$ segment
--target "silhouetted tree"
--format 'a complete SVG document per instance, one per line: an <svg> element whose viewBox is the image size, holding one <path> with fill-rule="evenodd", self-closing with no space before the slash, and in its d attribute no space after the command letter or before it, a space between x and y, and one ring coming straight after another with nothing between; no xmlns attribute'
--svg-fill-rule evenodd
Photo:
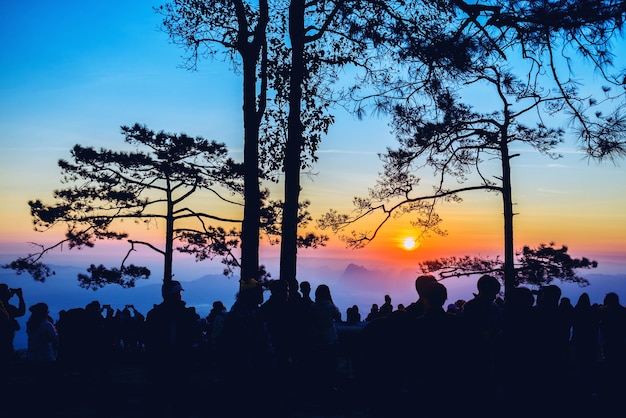
<svg viewBox="0 0 626 418"><path fill-rule="evenodd" d="M296 277L298 230L298 213L300 205L299 197L301 189L300 177L305 149L309 148L311 158L315 159L315 152L321 133L325 133L333 119L324 114L324 105L318 103L318 85L314 80L321 70L319 49L328 50L324 36L328 28L333 26L334 19L344 2L291 0L288 6L287 26L286 30L289 44L289 71L284 87L288 106L287 117L287 130L283 149L282 169L284 173L284 204L282 210L280 264L280 278L294 284ZM321 110L315 119L319 122L305 130L304 115L307 109ZM332 55L328 60L333 61Z"/></svg>
<svg viewBox="0 0 626 418"><path fill-rule="evenodd" d="M276 57L282 64L283 71L270 71L276 93L270 115L282 123L274 124L274 129L287 129L269 137L265 147L270 155L279 155L271 159L284 174L284 200L281 236L280 279L294 281L296 275L297 249L302 237L299 233L300 178L304 170L310 168L317 160L316 152L323 135L327 132L334 119L329 112L336 100L352 99L341 94L333 95L333 85L337 80L341 69L359 69L369 72L376 72L375 63L389 64L387 51L399 47L385 34L405 28L405 34L412 33L419 34L420 39L430 39L447 17L445 7L426 5L421 1L407 3L403 1L319 0L308 2L301 0L288 1L287 15L277 20L286 24L282 30L287 38L282 44L289 48L277 48ZM306 235L319 241L316 234L310 233Z"/></svg>
<svg viewBox="0 0 626 418"><path fill-rule="evenodd" d="M241 69L243 81L244 164L243 180L244 184L244 211L241 229L241 278L246 282L253 278L260 279L259 260L259 246L261 222L261 206L266 193L260 190L259 131L267 104L267 74L268 58L267 29L269 22L269 9L267 0L255 1L234 0L229 2L216 0L201 2L193 0L177 0L155 9L164 16L163 28L174 42L184 47L189 53L187 63L188 69L195 69L199 57L223 54Z"/></svg>
<svg viewBox="0 0 626 418"><path fill-rule="evenodd" d="M260 180L269 178L276 179L270 173L282 166L283 153L274 149L284 135L287 117L280 109L280 104L289 90L287 80L293 71L288 64L290 49L286 47L285 31L288 7L285 2L253 2L238 0L227 2L218 1L200 2L189 0L177 0L157 9L164 17L164 29L175 42L185 47L189 53L187 64L189 69L195 69L199 57L208 55L212 57L222 52L242 71L243 81L244 160L244 215L241 240L242 244L241 275L244 282L252 278L259 279L259 251L260 229L265 225L270 227L264 231L270 234L270 242L278 243L273 234L282 235L281 229L272 229L271 225L295 225L296 230L305 226L304 220L311 216L300 208L308 206L308 202L296 202L295 211L290 211L291 199L286 199L286 203L278 201L268 201L268 192L260 190ZM320 106L311 106L313 98L303 112L310 132L326 131L329 121L319 113ZM314 247L322 244L328 238L309 233L304 235L296 235L295 241L281 242L281 247L294 245L293 254L297 247ZM268 95L270 91L276 106L267 117Z"/></svg>
<svg viewBox="0 0 626 418"><path fill-rule="evenodd" d="M516 253L515 272L513 286L526 285L536 288L551 284L555 280L565 282L578 283L581 287L589 284L588 280L576 273L576 269L589 269L598 267L598 263L585 257L579 258L573 258L569 255L567 246L556 247L554 243L547 244L541 244L537 247L524 246L521 250ZM471 256L463 257L444 257L419 263L420 269L424 274L436 273L442 279L453 277L490 274L504 280L505 265L499 257L494 258Z"/></svg>
<svg viewBox="0 0 626 418"><path fill-rule="evenodd" d="M624 132L626 121L622 113L624 92L613 94L609 87L602 87L603 100L588 98L566 72L564 76L557 64L570 64L568 55L574 47L586 57L595 52L600 56L592 62L608 82L618 86L625 74L609 75L608 71L612 63L608 43L622 26L623 10L609 2L603 18L585 18L583 9L573 8L580 20L573 21L571 11L558 5L558 12L543 17L546 3L474 5L457 2L460 12L450 24L456 27L458 36L449 40L450 48L460 51L458 55L416 44L413 49L402 49L407 60L408 78L395 78L387 71L378 76L382 92L376 104L391 112L400 147L383 153L384 173L366 198L354 198L355 210L350 215L330 211L320 221L320 226L333 228L337 232L373 213L383 213L383 219L373 231L357 232L343 236L350 246L359 247L372 240L388 220L406 213L416 214L413 224L426 232L446 233L439 228L441 220L435 212L436 204L442 200L459 201L461 192L477 190L497 191L502 194L504 218L505 287L510 288L514 284L513 209L510 160L518 155L510 152L510 144L515 141L528 144L545 155L558 159L554 150L563 140L566 133L559 125L548 127L546 117L569 112L577 129L575 133L590 157L615 158L626 155ZM460 102L460 97L473 97L467 86L481 90L481 100L485 98L485 86L496 93L488 97L497 100L499 109L491 113L475 113L469 104ZM426 167L434 169L436 181L431 193L417 190L420 180L414 173ZM493 155L502 163L498 173L490 173L483 165ZM518 59L514 70L507 70L507 54ZM528 124L530 112L537 114L535 126ZM566 62L559 62L554 56L559 50ZM449 68L440 65L447 61L455 63ZM603 116L602 110L610 109L609 116ZM447 185L451 177L457 184ZM504 21L500 20L503 13L508 16Z"/></svg>
<svg viewBox="0 0 626 418"><path fill-rule="evenodd" d="M54 272L41 261L45 255L56 248L66 245L71 249L93 247L97 240L126 240L131 245L119 268L90 265L88 271L92 275L79 275L80 286L95 289L112 283L131 288L137 279L147 278L151 272L145 268L125 264L127 259L137 246L145 246L164 256L164 281L172 280L172 262L175 243L180 242L179 251L194 254L198 260L220 256L226 265L225 274L240 264L232 251L239 244L239 232L235 229L226 230L222 225L240 223L240 219L216 215L190 206L192 199L202 191L216 199L215 203L240 206L240 202L231 199L227 196L240 196L243 192L241 182L241 166L228 157L225 145L199 137L153 131L136 123L133 127L122 126L122 131L127 144L137 147L136 151L115 151L75 145L71 152L73 161L60 160L58 164L63 174L62 182L69 186L54 192L55 203L47 204L40 200L29 201L36 231L45 232L57 225L65 225L65 239L49 246L40 245L38 251L4 266L32 274L35 279L42 281ZM120 229L124 220L145 223L147 227L156 221L165 223L165 234L160 245L143 240L132 239Z"/></svg>
<svg viewBox="0 0 626 418"><path fill-rule="evenodd" d="M555 157L551 150L562 141L563 131L559 129L548 129L542 122L530 127L523 122L524 115L540 106L544 99L531 87L519 82L511 75L494 66L485 69L471 81L492 87L495 92L495 97L500 103L500 110L489 114L474 112L470 106L457 102L457 98L447 89L442 89L430 104L417 107L396 105L393 122L400 145L398 149L388 149L386 154L381 157L384 162L384 170L375 187L371 189L367 198L355 199L356 209L354 215L343 215L331 212L322 220L321 225L331 227L337 231L374 212L383 212L385 217L373 232L364 232L342 237L352 246L359 247L374 239L379 229L397 214L408 213L417 214L413 224L425 231L444 233L439 227L441 220L435 212L436 204L443 200L461 201L461 193L478 190L494 191L501 194L503 203L504 229L505 268L512 279L514 250L513 231L513 204L510 160L519 154L510 153L511 143L526 143L541 153ZM422 194L419 187L421 180L412 173L425 168L432 168L437 179L431 193ZM491 173L488 168L483 168L484 161L500 160L500 170L496 173ZM519 110L514 107L515 101L521 104ZM512 285L513 280L505 281L506 286ZM469 176L473 170L477 176Z"/></svg>
<svg viewBox="0 0 626 418"><path fill-rule="evenodd" d="M623 109L626 92L623 88L626 78L626 68L615 65L615 58L620 58L619 50L623 41L623 30L626 19L626 9L622 0L564 0L517 2L489 1L471 4L463 1L454 0L462 16L462 28L480 34L481 44L486 46L485 55L493 53L501 60L517 59L517 63L531 63L527 66L522 66L524 78L529 85L554 87L552 91L542 90L544 97L549 95L563 98L555 106L554 110L566 110L575 126L579 143L590 157L601 159L612 159L626 156L626 135L624 131L626 120ZM596 72L604 84L602 88L608 99L618 104L614 106L599 107L596 99L581 91L580 81L575 77L574 63L585 65Z"/></svg>

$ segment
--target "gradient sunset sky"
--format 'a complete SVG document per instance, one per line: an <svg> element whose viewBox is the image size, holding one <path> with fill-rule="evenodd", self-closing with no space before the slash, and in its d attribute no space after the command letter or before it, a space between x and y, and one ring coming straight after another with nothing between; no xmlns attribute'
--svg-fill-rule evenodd
<svg viewBox="0 0 626 418"><path fill-rule="evenodd" d="M61 237L62 230L34 234L26 201L37 198L50 202L52 190L61 187L57 159L68 158L73 144L118 149L124 145L119 126L140 122L152 129L201 136L227 143L234 157L240 160L242 147L241 80L227 62L203 60L195 73L181 68L183 50L171 43L159 29L160 18L151 8L159 3L144 0L96 2L73 1L55 2L26 0L4 4L0 20L1 63L0 92L0 256L3 262L32 251L28 241L51 242ZM529 150L520 150L521 156L513 161L516 248L550 242L569 246L572 256L585 256L601 262L598 272L617 273L626 272L626 162L597 164L578 152L573 137L558 150L564 157L554 161ZM401 268L417 268L417 261L445 255L495 255L502 252L502 206L499 195L475 192L464 196L463 203L442 205L440 211L448 237L429 237L411 251L401 248L404 238L416 235L405 218L388 225L377 240L364 250L347 250L342 242L332 236L327 249L299 252L301 264L324 262L342 264L354 262L373 268L386 265ZM374 116L361 121L337 108L337 122L321 145L319 162L310 176L303 176L303 198L312 200L311 211L316 217L331 208L350 211L352 196L363 196L374 183L381 164L376 154L395 144L386 119ZM117 252L116 247L98 244L89 254L90 262L99 263ZM276 263L277 248L263 248L262 261L271 266ZM75 252L66 251L51 260L77 263ZM222 271L217 261L206 270ZM418 173L426 180L433 177L431 172Z"/></svg>

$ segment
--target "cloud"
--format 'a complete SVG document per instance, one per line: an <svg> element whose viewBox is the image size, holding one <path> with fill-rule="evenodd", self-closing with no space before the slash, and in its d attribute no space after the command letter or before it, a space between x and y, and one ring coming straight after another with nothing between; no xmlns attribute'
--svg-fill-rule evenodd
<svg viewBox="0 0 626 418"><path fill-rule="evenodd" d="M376 155L380 152L370 151L348 150L333 149L330 149L326 150L321 150L317 151L317 153L322 154L337 154L358 155Z"/></svg>
<svg viewBox="0 0 626 418"><path fill-rule="evenodd" d="M561 194L563 195L570 194L573 192L569 191L552 189L538 188L537 191L542 193L555 194Z"/></svg>

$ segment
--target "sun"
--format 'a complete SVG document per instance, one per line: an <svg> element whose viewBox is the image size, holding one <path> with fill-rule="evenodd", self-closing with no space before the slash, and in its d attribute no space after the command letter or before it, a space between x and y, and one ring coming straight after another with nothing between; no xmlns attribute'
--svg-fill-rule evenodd
<svg viewBox="0 0 626 418"><path fill-rule="evenodd" d="M403 248L407 250L411 250L417 247L417 245L416 240L412 237L407 237L403 239L402 244Z"/></svg>

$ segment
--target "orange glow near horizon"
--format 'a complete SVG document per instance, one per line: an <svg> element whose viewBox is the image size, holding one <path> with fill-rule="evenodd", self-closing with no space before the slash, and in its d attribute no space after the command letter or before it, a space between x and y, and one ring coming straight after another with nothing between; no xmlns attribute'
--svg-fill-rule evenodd
<svg viewBox="0 0 626 418"><path fill-rule="evenodd" d="M327 246L319 249L298 250L298 263L313 260L325 260L329 263L358 263L367 267L390 266L401 268L417 269L420 262L448 256L483 256L492 257L503 254L503 234L502 217L496 204L498 200L489 195L483 198L452 205L444 205L440 213L443 220L441 226L448 234L443 236L432 234L421 237L419 230L411 225L411 214L389 221L378 233L375 239L362 248L356 250L348 248L339 238L331 234ZM596 259L602 264L601 254L610 254L614 258L623 252L623 223L619 215L606 216L594 223L582 222L584 211L580 210L570 213L559 213L555 211L543 211L541 206L527 205L514 220L515 224L514 246L517 251L524 245L534 246L551 243L568 246L572 256ZM34 250L28 242L47 243L62 239L64 232L62 226L43 233L34 232L28 211L14 206L13 213L3 220L4 224L0 250L6 254L26 255ZM126 240L122 242L97 242L95 248L79 252L63 249L55 253L63 257L86 256L94 261L104 258L118 258L129 250ZM116 230L128 232L131 239L148 241L160 248L165 228L157 222L144 223L124 222L117 225ZM279 253L279 246L270 246L264 240L261 244L261 262L265 264L275 263ZM375 219L369 219L361 225L353 227L358 231L372 231L378 226ZM154 256L145 248L140 248L133 256L133 261ZM217 267L221 270L221 264L216 260Z"/></svg>

